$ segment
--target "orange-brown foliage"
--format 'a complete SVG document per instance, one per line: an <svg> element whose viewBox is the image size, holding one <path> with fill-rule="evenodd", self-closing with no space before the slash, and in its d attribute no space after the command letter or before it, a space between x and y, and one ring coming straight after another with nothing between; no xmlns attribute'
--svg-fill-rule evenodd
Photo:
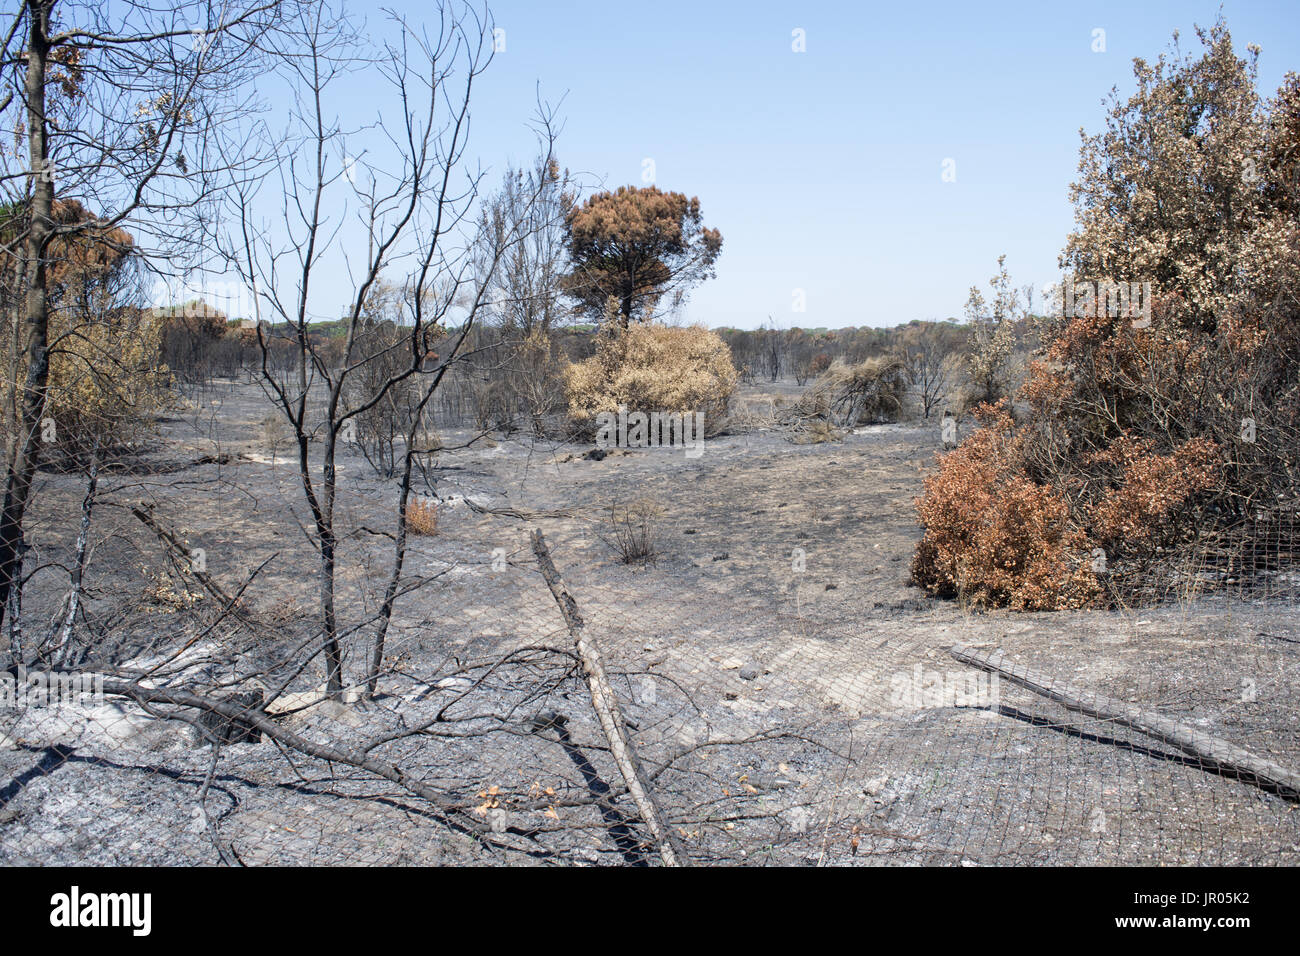
<svg viewBox="0 0 1300 956"><path fill-rule="evenodd" d="M437 534L438 517L437 507L435 503L426 499L417 497L411 499L408 503L406 516L407 526L411 534L422 536L433 536Z"/></svg>
<svg viewBox="0 0 1300 956"><path fill-rule="evenodd" d="M942 458L938 472L927 478L916 506L925 533L913 558L913 580L937 596L962 596L978 607L1008 606L1018 610L1047 610L1084 606L1095 598L1099 590L1088 563L1089 548L1086 536L1072 524L1069 505L1060 492L1031 480L1023 473L1023 439L1017 435L1004 406L979 408L984 424L957 449Z"/></svg>
<svg viewBox="0 0 1300 956"><path fill-rule="evenodd" d="M1190 440L1170 455L1153 454L1151 441L1126 437L1112 443L1107 450L1093 457L1097 464L1120 467L1121 476L1118 482L1107 490L1091 511L1090 533L1102 548L1112 549L1153 544L1168 530L1168 524L1190 498L1214 486L1218 471L1215 465L1216 444L1204 438Z"/></svg>
<svg viewBox="0 0 1300 956"><path fill-rule="evenodd" d="M565 280L566 291L593 315L601 315L610 296L617 301L624 326L636 314L655 305L670 285L680 291L691 284L713 276L713 266L722 247L720 231L702 225L700 199L650 186L640 188L625 186L614 191L598 193L569 212L566 221L570 253L576 268Z"/></svg>

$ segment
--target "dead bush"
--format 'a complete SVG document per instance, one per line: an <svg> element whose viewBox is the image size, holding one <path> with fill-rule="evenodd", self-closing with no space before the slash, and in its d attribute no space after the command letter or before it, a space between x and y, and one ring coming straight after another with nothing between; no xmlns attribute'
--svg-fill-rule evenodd
<svg viewBox="0 0 1300 956"><path fill-rule="evenodd" d="M547 436L547 420L564 408L563 367L548 333L540 329L535 329L520 339L513 354L511 364L510 386L515 398L516 404L529 421L534 436L540 439Z"/></svg>
<svg viewBox="0 0 1300 956"><path fill-rule="evenodd" d="M642 499L627 505L611 504L606 519L606 529L601 535L602 539L617 553L622 563L631 565L653 563L658 555L658 524L664 509L652 499Z"/></svg>
<svg viewBox="0 0 1300 956"><path fill-rule="evenodd" d="M508 434L514 432L517 422L514 399L509 382L501 372L495 369L482 373L472 384L470 393L474 426L481 433L499 431Z"/></svg>
<svg viewBox="0 0 1300 956"><path fill-rule="evenodd" d="M406 516L408 530L412 535L423 536L433 536L437 534L438 514L436 503L429 499L422 497L414 497L408 502Z"/></svg>
<svg viewBox="0 0 1300 956"><path fill-rule="evenodd" d="M792 440L797 444L818 444L830 442L837 442L843 440L843 433L833 427L829 422L818 418L814 418L795 426Z"/></svg>
<svg viewBox="0 0 1300 956"><path fill-rule="evenodd" d="M273 413L261 419L262 439L270 455L273 464L275 463L279 450L288 444L290 437L290 430L282 415L278 413Z"/></svg>
<svg viewBox="0 0 1300 956"><path fill-rule="evenodd" d="M897 420L902 410L906 391L905 369L902 363L892 356L875 356L853 365L836 360L798 400L782 412L780 416L784 423L802 425L805 433L810 419L820 419L827 427L819 431L827 441L836 426L844 428Z"/></svg>
<svg viewBox="0 0 1300 956"><path fill-rule="evenodd" d="M856 365L831 366L821 380L828 392L831 412L845 426L869 424L896 420L902 410L906 387L903 363L891 356L874 356Z"/></svg>
<svg viewBox="0 0 1300 956"><path fill-rule="evenodd" d="M723 422L738 378L727 346L717 334L701 326L670 327L654 323L635 324L625 329L608 322L598 335L595 354L591 358L568 366L564 374L570 414L579 429L591 428L596 415L603 412L616 413L621 405L635 412L702 413L707 433L714 433Z"/></svg>
<svg viewBox="0 0 1300 956"><path fill-rule="evenodd" d="M348 406L359 410L350 420L352 426L344 431L345 438L355 444L377 475L390 479L398 474L404 450L404 437L418 411L421 382L419 377L407 373L411 363L411 331L391 319L368 320L360 322L353 348L352 369L344 384L343 399Z"/></svg>

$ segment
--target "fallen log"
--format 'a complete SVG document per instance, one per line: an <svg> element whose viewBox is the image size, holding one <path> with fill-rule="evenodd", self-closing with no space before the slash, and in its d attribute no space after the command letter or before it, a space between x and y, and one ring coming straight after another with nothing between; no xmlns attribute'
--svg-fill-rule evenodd
<svg viewBox="0 0 1300 956"><path fill-rule="evenodd" d="M1293 801L1300 801L1300 774L1188 725L1126 702L1056 682L1021 665L1006 661L1001 650L981 654L964 645L955 645L949 652L958 661L998 675L1010 682L1057 703L1069 710L1126 727L1162 742L1199 761L1204 768L1249 783Z"/></svg>
<svg viewBox="0 0 1300 956"><path fill-rule="evenodd" d="M539 529L534 529L531 537L533 550L542 574L560 610L583 664L593 705L616 762L639 813L656 844L664 864L668 866L688 865L689 860L654 798L651 785L628 738L621 710L607 677L598 647L593 639L583 634L584 623L572 595L566 590Z"/></svg>

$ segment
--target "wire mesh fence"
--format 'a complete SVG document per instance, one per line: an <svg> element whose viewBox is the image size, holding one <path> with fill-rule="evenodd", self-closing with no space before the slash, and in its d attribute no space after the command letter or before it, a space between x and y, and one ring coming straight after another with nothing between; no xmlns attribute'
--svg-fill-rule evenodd
<svg viewBox="0 0 1300 956"><path fill-rule="evenodd" d="M5 618L9 668L0 677L0 861L13 864L750 864L754 865L1293 864L1300 861L1300 641L1292 541L1284 528L1253 546L1273 549L1248 577L1239 564L1188 576L1185 593L1145 606L1050 612L978 612L907 586L905 559L917 537L910 504L940 439L929 427L871 426L828 445L739 432L710 439L706 456L686 459L669 449L596 458L530 437L440 452L410 510L403 573L392 576L394 483L357 452L340 459L332 595L342 686L334 689L321 620L321 555L295 461L262 434L263 396L244 382L201 394L153 455L105 465L100 474L47 473L29 527L22 606Z"/></svg>
<svg viewBox="0 0 1300 956"><path fill-rule="evenodd" d="M581 528L554 531L554 561L582 625L576 635L540 570L527 531L560 520L471 506L449 500L438 544L414 563L415 612L394 617L375 693L355 678L336 700L325 694L318 634L289 599L252 601L256 572L198 600L203 584L191 567L145 569L155 602L112 620L113 651L83 638L61 667L12 670L0 723L0 855L7 863L384 864L544 862L641 865L660 862L668 836L684 862L774 864L1294 864L1300 857L1300 820L1295 811L1297 645L1292 603L1272 597L1170 606L1115 615L966 615L948 604L906 616L885 608L865 621L821 610L802 593L681 589L660 568L591 570ZM581 636L599 653L632 771L601 714ZM345 673L363 675L371 620L362 615L345 628ZM482 554L474 561L440 559L476 537ZM372 613L365 567L353 568L359 603ZM655 835L650 813L659 813L668 833ZM264 559L259 549L244 561L254 571Z"/></svg>

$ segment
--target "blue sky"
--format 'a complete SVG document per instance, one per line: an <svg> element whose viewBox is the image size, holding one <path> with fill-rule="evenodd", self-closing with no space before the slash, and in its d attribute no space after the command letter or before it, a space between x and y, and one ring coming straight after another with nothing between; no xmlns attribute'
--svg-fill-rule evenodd
<svg viewBox="0 0 1300 956"><path fill-rule="evenodd" d="M645 2L498 0L490 6L506 42L474 94L471 152L495 177L508 161L527 162L534 144L528 125L537 94L562 105L558 153L564 165L607 187L642 182L643 162L653 159L657 186L699 196L707 223L725 236L716 278L696 289L685 312L688 321L753 328L771 318L779 326L891 325L917 318L959 316L970 284L984 285L1004 252L1014 280L1040 287L1056 278L1056 259L1073 221L1066 190L1076 171L1080 127L1099 128L1107 91L1132 89L1132 57L1154 59L1180 30L1184 51L1199 50L1192 25L1212 25L1221 8L1238 48L1260 44L1260 89L1271 94L1288 69L1300 70L1300 19L1295 2L989 3ZM418 24L422 4L398 0L396 9ZM943 182L943 160L955 161L956 182ZM791 50L796 28L806 35L806 53ZM1092 51L1096 29L1105 30L1105 52ZM795 312L796 289L803 291L807 311Z"/></svg>

